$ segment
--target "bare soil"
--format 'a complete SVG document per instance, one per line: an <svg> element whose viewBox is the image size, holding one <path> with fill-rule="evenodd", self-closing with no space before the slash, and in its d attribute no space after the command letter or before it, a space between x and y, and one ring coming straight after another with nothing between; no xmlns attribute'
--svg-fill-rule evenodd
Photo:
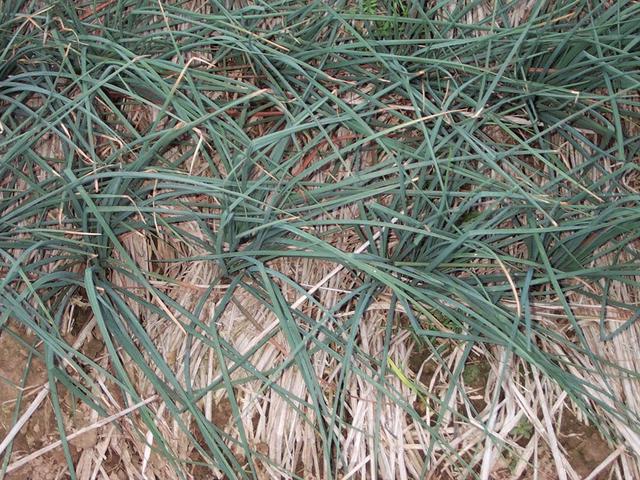
<svg viewBox="0 0 640 480"><path fill-rule="evenodd" d="M21 415L48 380L44 364L33 355L25 382L23 378L29 359L29 352L5 331L0 336L0 439L4 439L11 428L15 414L16 402L21 387L24 391L20 407ZM58 439L55 416L49 402L45 400L15 438L12 447L12 458L14 459L39 449ZM19 480L40 479L44 480L64 478L64 472L67 468L62 450L58 449L41 457L25 467L4 476L8 480Z"/></svg>

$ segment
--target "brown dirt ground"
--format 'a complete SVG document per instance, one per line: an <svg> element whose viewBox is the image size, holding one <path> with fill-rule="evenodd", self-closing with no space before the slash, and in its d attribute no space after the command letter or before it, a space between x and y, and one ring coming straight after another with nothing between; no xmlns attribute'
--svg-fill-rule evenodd
<svg viewBox="0 0 640 480"><path fill-rule="evenodd" d="M11 428L15 413L16 401L21 387L24 392L20 407L20 415L25 411L47 381L46 366L34 354L32 358L24 387L21 386L29 360L29 351L6 332L1 332L0 337L0 439L3 439ZM15 438L12 447L12 461L33 452L59 439L55 415L48 396ZM66 461L62 449L58 448L40 457L26 466L8 474L4 478L8 480L29 480L33 479L52 480L68 478ZM62 387L59 391L61 405L64 412L67 432L71 432L89 423L88 408L76 402L72 406L70 397ZM94 446L97 440L97 433L94 431L70 441L71 453L74 463L78 460L82 449ZM19 332L24 340L32 345L34 338L24 332Z"/></svg>
<svg viewBox="0 0 640 480"><path fill-rule="evenodd" d="M16 401L28 361L28 353L24 347L16 342L10 335L3 331L0 335L0 438L4 439L12 425ZM58 439L54 414L50 405L46 400L13 441L12 458L17 458L34 451ZM58 449L38 459L29 465L5 476L7 480L51 479L64 478L60 476L67 468L62 450ZM47 376L44 364L34 357L24 386L25 390L21 404L20 414L25 410L46 382Z"/></svg>

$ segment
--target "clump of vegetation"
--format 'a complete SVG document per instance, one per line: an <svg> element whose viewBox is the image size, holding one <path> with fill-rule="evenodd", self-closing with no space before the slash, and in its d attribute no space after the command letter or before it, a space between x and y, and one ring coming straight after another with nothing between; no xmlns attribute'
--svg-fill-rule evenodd
<svg viewBox="0 0 640 480"><path fill-rule="evenodd" d="M544 442L559 478L572 474L555 427L566 401L609 438L640 454L638 407L629 392L638 392L638 361L628 347L638 333L640 140L640 5L636 2L425 2L241 1L0 1L0 331L46 367L46 386L35 396L16 395L0 472L14 471L29 462L11 444L33 411L50 403L71 479L105 468L107 457L124 474L160 478L418 478L431 471L443 478L489 478L505 448L520 474L538 464L538 450L511 441ZM110 417L94 446L79 454L69 440L71 412L85 407L93 422ZM486 401L473 403L464 383L488 384ZM419 349L431 371L423 377L410 355ZM638 468L625 451L627 469ZM476 366L479 357L493 368Z"/></svg>

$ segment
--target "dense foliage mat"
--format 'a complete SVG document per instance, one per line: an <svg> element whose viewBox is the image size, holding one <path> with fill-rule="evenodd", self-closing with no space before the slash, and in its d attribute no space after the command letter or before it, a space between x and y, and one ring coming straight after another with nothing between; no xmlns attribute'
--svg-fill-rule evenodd
<svg viewBox="0 0 640 480"><path fill-rule="evenodd" d="M423 473L429 471L433 450L450 456L466 475L480 475L440 434L465 362L477 345L500 347L503 376L514 357L556 383L605 433L617 420L637 432L640 419L610 382L613 377L637 381L637 372L602 356L598 348L624 334L638 320L640 100L640 4L633 2L550 1L516 2L345 2L341 1L171 2L133 0L48 2L4 0L0 16L0 329L19 338L28 328L37 339L32 350L48 367L52 403L63 432L62 390L106 415L106 406L97 396L96 374L123 395L124 407L144 400L129 368L138 368L201 457L230 479L260 477L258 462L270 463L249 441L242 425L239 387L257 381L264 392L274 388L313 430L321 456L315 473L323 478L342 478L346 471L341 433L355 420L346 405L352 378L370 383L379 396L400 405L411 421L432 433L421 455ZM447 373L451 387L434 396L389 356L389 345L403 331L446 369L445 355L457 345L464 360ZM213 352L218 375L204 383L193 379L189 355L175 369L149 331L152 320ZM351 282L331 305L304 293L310 289L277 265L300 260L340 267ZM240 289L277 320L274 325L256 316L255 342L240 350L219 324ZM89 357L62 335L65 318L74 307L93 319L109 361ZM381 294L389 298L381 352L360 348L360 325ZM202 399L209 393L225 392L238 427L232 433L211 422L202 410ZM189 461L171 450L147 405L138 412L155 440L153 447L182 477ZM195 263L213 273L188 306L174 294L191 280L174 273ZM277 336L285 349L280 360L264 368L251 360ZM293 368L304 380L304 395L277 385L280 375ZM318 353L339 365L333 378L322 378L313 364ZM429 418L388 379L395 379L429 404ZM586 337L583 304L590 301L589 324L599 325L601 337L595 343ZM557 310L545 319L544 304Z"/></svg>

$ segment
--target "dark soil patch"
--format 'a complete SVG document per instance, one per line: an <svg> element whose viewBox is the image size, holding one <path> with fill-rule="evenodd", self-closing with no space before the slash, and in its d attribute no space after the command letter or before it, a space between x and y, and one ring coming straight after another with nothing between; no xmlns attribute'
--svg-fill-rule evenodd
<svg viewBox="0 0 640 480"><path fill-rule="evenodd" d="M577 419L571 411L565 411L563 414L561 431L559 437L560 442L567 452L571 465L582 478L587 476L611 454L612 449L602 437L599 432L595 427L585 425ZM598 479L608 478L610 468L607 468L596 477Z"/></svg>
<svg viewBox="0 0 640 480"><path fill-rule="evenodd" d="M17 398L22 387L23 395L20 407L20 415L26 410L47 380L47 372L44 364L34 356L29 363L29 354L26 348L15 340L7 331L1 331L0 336L0 439L4 439L12 427ZM46 399L14 439L12 446L12 460L39 449L58 439L55 417L49 401ZM5 476L6 480L18 480L66 478L63 472L68 469L62 450L58 449L35 460L28 465ZM24 339L30 340L29 336L21 335ZM26 372L26 382L23 378ZM5 452L0 458L4 459ZM29 364L29 371L25 370Z"/></svg>

